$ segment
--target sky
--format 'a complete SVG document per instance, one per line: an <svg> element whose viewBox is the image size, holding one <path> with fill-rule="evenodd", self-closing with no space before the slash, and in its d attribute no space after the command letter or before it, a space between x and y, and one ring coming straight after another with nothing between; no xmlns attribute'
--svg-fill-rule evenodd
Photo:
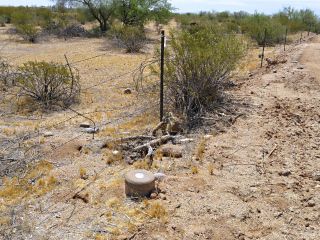
<svg viewBox="0 0 320 240"><path fill-rule="evenodd" d="M313 10L320 18L320 0L168 0L172 5L177 8L176 12L184 13L187 12L212 11L222 12L223 11L228 11L232 12L237 11L244 11L249 13L253 13L256 11L259 13L271 14L276 13L284 7L290 6L296 9L305 9L307 8ZM30 6L34 5L39 6L48 6L53 5L53 2L49 0L0 0L0 5L3 6Z"/></svg>

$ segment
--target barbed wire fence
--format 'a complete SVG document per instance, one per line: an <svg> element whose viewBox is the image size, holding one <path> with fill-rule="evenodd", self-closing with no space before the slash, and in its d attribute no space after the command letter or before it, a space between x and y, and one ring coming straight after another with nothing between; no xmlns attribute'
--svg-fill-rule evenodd
<svg viewBox="0 0 320 240"><path fill-rule="evenodd" d="M87 118L86 116L100 111L79 112L71 107L60 106L62 110L67 109L74 114L56 123L49 125L44 125L35 130L30 131L20 136L15 136L10 139L2 139L0 142L2 149L0 156L1 165L0 174L1 177L5 176L12 177L17 176L26 171L29 163L36 162L44 159L53 152L69 143L87 135L85 132L79 133L75 136L68 139L46 153L42 153L37 149L39 145L35 144L23 149L24 154L21 154L22 150L22 143L27 140L38 138L44 130L56 127L80 116ZM139 115L145 114L159 105L156 100L150 102L149 94L154 94L154 88L150 85L144 85L141 78L137 77L150 65L158 63L159 59L148 58L137 67L124 73L107 79L82 89L81 91L86 91L90 89L95 88L104 84L109 84L108 88L118 87L117 83L112 84L113 81L127 75L133 74L133 86L142 90L140 95L135 96L141 101L131 102L128 106L114 108L110 108L106 111L121 111L121 113L114 115L111 119L95 124L95 127L100 128L109 124L113 124L118 123L122 120L129 120ZM10 218L10 223L8 227L0 227L0 234L6 239L13 239L18 233L22 234L26 231L28 227L23 227L23 220L18 220L18 215L25 211L26 203L11 205L6 205L0 202L0 204L4 205L8 210L2 212L1 216L3 217L9 214ZM82 62L89 61L95 58L103 56L107 56L112 53L117 52L118 50L77 61L68 64L73 67ZM11 109L6 111L2 111L0 115L1 118L12 115L17 114L23 110L13 110ZM0 96L0 101L9 104L12 102L6 100L6 96ZM261 148L262 156L264 156L264 146L250 146L252 148L257 147ZM236 165L233 163L229 166L225 164L225 168L230 168L234 170ZM75 205L70 215L66 219L65 225L76 209ZM26 153L33 150L35 151L30 157L25 157ZM5 76L12 76L23 73L14 72ZM242 163L257 167L257 163ZM35 179L31 179L32 183L42 176L40 175L35 177ZM55 202L46 208L46 210L54 207ZM52 216L56 211L48 212L48 216ZM107 166L98 173L100 175L109 166ZM55 167L60 167L53 160L52 163ZM249 146L243 146L238 149L242 150ZM72 192L77 191L77 188L69 190ZM0 187L4 187L8 186L1 183ZM39 103L38 106L42 106L46 103ZM25 72L22 74L31 74L31 72ZM15 231L19 226L21 228L16 232ZM60 226L52 226L52 228L56 228ZM87 185L92 184L90 181ZM34 109L34 106L29 107Z"/></svg>
<svg viewBox="0 0 320 240"><path fill-rule="evenodd" d="M44 153L39 149L40 145L36 140L29 146L25 145L24 142L39 138L47 129L55 128L80 116L86 119L90 119L89 115L99 112L100 110L82 112L69 106L59 105L60 109L56 109L65 112L65 118L53 124L43 124L38 128L34 130L28 130L22 134L8 136L0 141L1 148L0 159L1 163L0 176L11 178L26 175L28 168L33 168L37 166L30 163L46 160L46 157L58 149L88 134L84 132L79 133L75 136L71 137L49 151ZM109 124L118 124L122 121L129 121L133 118L151 111L154 112L154 108L158 106L157 101L152 101L149 95L152 93L145 90L139 93L131 99L130 103L124 106L118 107L112 107L100 111L105 112L107 111L112 112L119 113L111 116L110 119L97 123L94 122L95 128L101 128ZM15 85L13 81L9 83L8 79L13 79L18 75L22 75L33 74L32 70L28 72L7 71L9 67L13 67L7 63L10 61L1 61L2 67L0 73L1 77L5 77L2 83L3 89L0 99L1 103L7 106L7 109L2 108L0 115L2 119L10 119L10 117L19 115L21 112L44 107L55 100L48 100L44 102L36 103L36 105L28 106L22 109L15 109L12 99L18 97L14 91L10 92L10 88ZM18 233L24 235L23 232L29 232L27 228L21 227L23 221L14 220L25 210L25 203L9 205L0 202L8 210L2 211L2 217L10 216L10 222L8 227L0 227L0 235L7 239L12 239ZM120 78L136 73L140 67L139 66L129 71L93 84L81 89L81 92L85 92L91 89L106 85L107 88L119 88L119 84L115 81ZM118 48L117 50L73 62L69 62L55 67L65 66L74 68L77 65L83 62L90 61L96 58L110 56L114 53L119 52ZM19 184L22 187L27 187L30 182L34 183L43 176L40 174L28 182ZM10 187L10 184L5 184L1 181L0 187ZM60 165L51 160L50 162L58 169ZM38 69L42 71L50 68ZM71 112L73 116L66 116ZM29 116L24 119L30 121ZM17 227L21 229L15 233ZM32 152L32 154L27 155L28 152ZM101 172L109 166L107 165Z"/></svg>

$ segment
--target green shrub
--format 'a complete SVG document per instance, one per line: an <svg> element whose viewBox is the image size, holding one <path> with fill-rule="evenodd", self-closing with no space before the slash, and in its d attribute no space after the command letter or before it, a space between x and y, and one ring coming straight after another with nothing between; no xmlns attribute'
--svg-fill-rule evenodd
<svg viewBox="0 0 320 240"><path fill-rule="evenodd" d="M3 87L2 85L6 86L7 85L8 85L9 80L11 76L10 73L10 68L9 64L0 57L0 86Z"/></svg>
<svg viewBox="0 0 320 240"><path fill-rule="evenodd" d="M19 72L16 79L16 86L20 88L21 96L25 96L47 104L48 102L51 105L58 102L61 102L65 104L69 104L76 99L80 91L79 76L74 74L68 67L51 62L47 62L43 61L39 62L35 61L30 61L26 63L25 62L23 67L18 68Z"/></svg>
<svg viewBox="0 0 320 240"><path fill-rule="evenodd" d="M6 20L5 16L1 16L0 14L0 27L5 27L6 21Z"/></svg>
<svg viewBox="0 0 320 240"><path fill-rule="evenodd" d="M135 26L118 24L114 24L109 31L108 35L113 41L115 45L119 48L124 49L129 53L134 52L139 52L144 46L145 48L146 40L147 40L145 31L143 27L141 26Z"/></svg>
<svg viewBox="0 0 320 240"><path fill-rule="evenodd" d="M171 38L170 49L167 53L165 65L164 77L166 86L166 98L168 103L180 113L184 114L188 119L192 119L194 116L201 115L204 110L209 110L213 102L219 101L223 99L224 86L226 86L225 82L231 71L234 69L237 62L244 54L244 42L242 38L236 36L235 32L228 34L218 34L208 30L201 30L192 34L185 30L181 32L175 31L170 32ZM155 57L159 57L159 52L157 52Z"/></svg>
<svg viewBox="0 0 320 240"><path fill-rule="evenodd" d="M19 11L12 14L12 23L16 26L17 30L16 30L19 35L25 40L27 40L34 43L37 39L41 30L38 26L36 15L30 11Z"/></svg>

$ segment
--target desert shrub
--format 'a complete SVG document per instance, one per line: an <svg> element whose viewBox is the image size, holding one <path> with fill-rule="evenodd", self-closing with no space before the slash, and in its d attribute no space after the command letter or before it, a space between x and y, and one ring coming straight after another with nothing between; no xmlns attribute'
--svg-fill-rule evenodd
<svg viewBox="0 0 320 240"><path fill-rule="evenodd" d="M237 33L239 32L239 28L238 24L235 23L231 21L226 23L227 30L228 32L233 31Z"/></svg>
<svg viewBox="0 0 320 240"><path fill-rule="evenodd" d="M58 37L65 38L80 37L84 36L86 32L84 27L76 23L71 22L56 30L56 33Z"/></svg>
<svg viewBox="0 0 320 240"><path fill-rule="evenodd" d="M35 14L31 12L27 11L19 11L12 14L12 23L15 25L17 34L21 36L24 40L27 40L34 43L37 39L41 30L38 26L38 25Z"/></svg>
<svg viewBox="0 0 320 240"><path fill-rule="evenodd" d="M114 24L109 31L108 35L113 41L116 47L123 49L124 49L129 53L134 52L138 52L145 46L147 38L146 39L146 34L144 28L140 26L134 26L118 24Z"/></svg>
<svg viewBox="0 0 320 240"><path fill-rule="evenodd" d="M222 33L218 34L208 30L201 30L192 34L186 30L180 32L176 31L170 32L171 38L170 50L167 53L165 65L164 77L166 86L166 98L168 103L180 113L184 114L189 119L201 115L205 109L209 110L213 103L223 99L224 86L226 86L225 82L231 71L234 69L237 62L244 54L244 41L234 33L226 34ZM158 58L159 52L156 52L157 56Z"/></svg>
<svg viewBox="0 0 320 240"><path fill-rule="evenodd" d="M47 62L43 61L39 62L35 61L30 61L24 64L24 66L18 68L19 73L16 78L16 85L20 90L20 96L25 96L32 99L45 103L45 105L49 104L52 105L56 103L61 102L67 105L76 100L78 95L80 91L79 76L67 67L53 62Z"/></svg>
<svg viewBox="0 0 320 240"><path fill-rule="evenodd" d="M7 85L10 77L10 68L9 64L0 57L0 86L3 85Z"/></svg>
<svg viewBox="0 0 320 240"><path fill-rule="evenodd" d="M6 21L6 20L5 16L1 16L0 14L0 27L5 27Z"/></svg>

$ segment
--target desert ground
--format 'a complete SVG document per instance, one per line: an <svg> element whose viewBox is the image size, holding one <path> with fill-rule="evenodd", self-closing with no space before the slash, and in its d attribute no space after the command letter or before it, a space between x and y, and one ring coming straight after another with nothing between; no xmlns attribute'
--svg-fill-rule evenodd
<svg viewBox="0 0 320 240"><path fill-rule="evenodd" d="M184 131L173 143L169 142L158 148L151 168L148 159L131 154L111 140L140 135L151 135L151 130L158 122L158 100L148 89L141 93L124 94L124 89L133 87L132 71L151 55L154 47L158 42L154 29L147 30L155 37L142 53L128 54L114 48L106 39L51 39L30 44L12 36L3 27L0 31L1 59L8 59L11 65L18 66L29 60L42 60L64 62L66 54L70 63L80 71L82 90L80 103L71 106L72 109L34 110L34 103L15 97L6 88L1 91L0 130L1 147L0 214L0 239L232 239L320 239L320 161L319 145L320 113L318 105L320 93L320 36L311 34L304 37L301 43L295 42L287 46L285 52L282 46L268 47L266 55L286 62L268 66L265 60L261 69L257 50L252 50L248 68L235 74L231 80L237 84L228 90L230 97L224 108L220 108L199 120L196 127ZM164 173L168 176L159 183L154 198L128 198L124 192L124 174L136 168L144 168L156 173ZM92 126L92 120L101 129L94 137L79 127L80 123L89 122ZM166 156L161 152L161 148L170 148L182 153L182 157ZM18 159L28 159L27 165L22 167ZM126 144L142 145L142 140ZM47 131L52 131L53 136L45 137Z"/></svg>

